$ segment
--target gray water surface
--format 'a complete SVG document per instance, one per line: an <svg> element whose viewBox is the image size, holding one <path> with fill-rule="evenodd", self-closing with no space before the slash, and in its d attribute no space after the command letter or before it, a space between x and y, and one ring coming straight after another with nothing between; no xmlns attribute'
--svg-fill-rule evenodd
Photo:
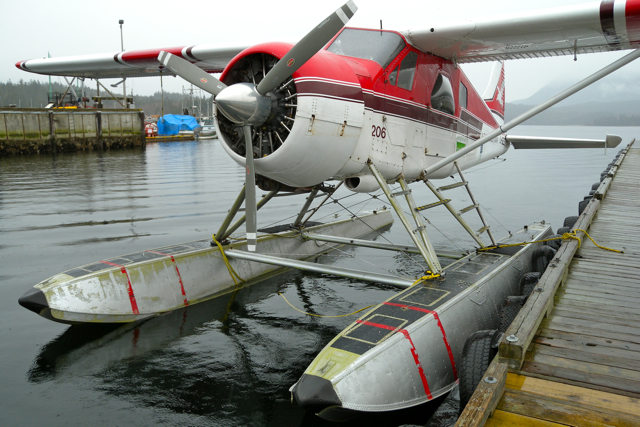
<svg viewBox="0 0 640 427"><path fill-rule="evenodd" d="M33 285L57 273L98 260L147 249L209 237L218 227L243 184L243 170L226 156L217 141L149 143L146 150L117 151L0 158L0 354L0 425L99 426L193 425L230 426L317 426L329 424L293 405L288 390L326 343L354 319L309 317L291 309L277 293L281 292L300 310L325 315L345 314L384 300L398 291L391 287L293 271L245 289L138 324L119 327L100 325L67 326L46 320L19 306L16 300ZM488 161L465 174L497 237L531 222L544 220L559 228L565 216L577 215L577 206L618 150L598 150L567 150L509 151L503 159ZM366 249L342 249L319 261L364 270L417 276L424 268L418 258ZM444 208L427 211L429 233L438 249L471 249L471 241ZM416 409L362 418L348 425L377 425L424 424L436 405L424 405ZM292 221L305 196L277 198L258 213L259 227ZM352 212L383 207L383 200L339 190L338 200L321 211L317 220L327 221L343 207ZM605 137L606 128L582 127L520 127L512 134L593 138ZM377 239L402 244L411 242L398 221ZM420 205L434 201L424 184L413 184L413 194ZM462 188L446 194L459 209L471 203ZM623 145L639 134L640 128L610 128L610 132L623 136ZM469 221L479 229L479 221L469 212Z"/></svg>

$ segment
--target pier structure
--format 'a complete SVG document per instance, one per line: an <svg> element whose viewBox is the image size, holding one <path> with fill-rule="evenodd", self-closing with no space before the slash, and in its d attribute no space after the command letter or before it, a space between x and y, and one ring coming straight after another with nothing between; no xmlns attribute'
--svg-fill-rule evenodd
<svg viewBox="0 0 640 427"><path fill-rule="evenodd" d="M144 114L142 110L80 109L24 109L11 108L0 110L0 156L14 154L54 153L99 149L141 147L145 147L145 131Z"/></svg>
<svg viewBox="0 0 640 427"><path fill-rule="evenodd" d="M524 306L504 335L498 352L456 424L460 427L521 425L526 426L582 426L601 425L640 426L640 148L633 148L633 140L622 152L605 177L573 228L580 240L565 240ZM618 253L600 249L581 230L585 230L599 245L622 250Z"/></svg>

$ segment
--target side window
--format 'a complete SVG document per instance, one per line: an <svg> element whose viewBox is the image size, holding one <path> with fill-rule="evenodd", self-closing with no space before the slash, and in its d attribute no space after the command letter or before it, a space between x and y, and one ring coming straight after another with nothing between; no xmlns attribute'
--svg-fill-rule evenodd
<svg viewBox="0 0 640 427"><path fill-rule="evenodd" d="M400 65L400 69L398 75L398 81L397 86L404 89L408 90L412 89L415 72L418 56L416 52L411 51L407 55L402 61Z"/></svg>
<svg viewBox="0 0 640 427"><path fill-rule="evenodd" d="M397 68L389 75L389 84L395 86L399 67L395 67Z"/></svg>
<svg viewBox="0 0 640 427"><path fill-rule="evenodd" d="M431 106L435 109L450 114L455 114L455 108L453 90L450 81L446 76L439 74L434 85L431 95Z"/></svg>
<svg viewBox="0 0 640 427"><path fill-rule="evenodd" d="M467 101L468 91L465 85L461 82L460 81L459 96L459 103L462 108L467 108Z"/></svg>

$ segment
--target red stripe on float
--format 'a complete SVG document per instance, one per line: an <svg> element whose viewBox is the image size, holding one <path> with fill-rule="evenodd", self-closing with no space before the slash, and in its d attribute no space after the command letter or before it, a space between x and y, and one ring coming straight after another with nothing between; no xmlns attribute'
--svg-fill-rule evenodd
<svg viewBox="0 0 640 427"><path fill-rule="evenodd" d="M127 281L128 289L127 289L131 305L133 314L139 314L139 312L137 304L133 290L130 278L126 269L124 266L106 261L99 261L112 266L121 267L121 272L127 276Z"/></svg>
<svg viewBox="0 0 640 427"><path fill-rule="evenodd" d="M168 254L163 253L156 251L150 250L145 251L149 252L170 257L174 265L177 275L178 276L181 289L181 292L184 298L183 303L184 301L184 306L189 306L188 301L181 276L176 262L173 256Z"/></svg>
<svg viewBox="0 0 640 427"><path fill-rule="evenodd" d="M395 328L391 326L371 322L360 319L356 321L357 323L380 328L393 331L397 331L403 334L404 336L409 342L411 346L411 352L420 375L425 392L428 399L432 399L432 397L423 368L420 362L418 354L414 344L408 332L404 329Z"/></svg>
<svg viewBox="0 0 640 427"><path fill-rule="evenodd" d="M452 368L454 375L454 377L457 381L458 377L457 370L454 357L445 331L443 327L442 323L437 312L422 308L407 305L388 302L385 302L384 304L413 310L432 314L436 320L437 324L441 331L442 335L449 357Z"/></svg>

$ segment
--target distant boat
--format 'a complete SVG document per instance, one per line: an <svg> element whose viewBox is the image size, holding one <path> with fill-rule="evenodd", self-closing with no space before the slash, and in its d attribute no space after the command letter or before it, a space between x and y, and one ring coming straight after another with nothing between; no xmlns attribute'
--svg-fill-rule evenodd
<svg viewBox="0 0 640 427"><path fill-rule="evenodd" d="M164 116L157 121L158 136L183 135L187 134L190 135L198 135L202 129L200 125L193 116L185 115L177 115L169 114Z"/></svg>
<svg viewBox="0 0 640 427"><path fill-rule="evenodd" d="M202 129L197 136L198 139L212 139L218 136L217 134L214 122L212 118L202 117L199 123Z"/></svg>

